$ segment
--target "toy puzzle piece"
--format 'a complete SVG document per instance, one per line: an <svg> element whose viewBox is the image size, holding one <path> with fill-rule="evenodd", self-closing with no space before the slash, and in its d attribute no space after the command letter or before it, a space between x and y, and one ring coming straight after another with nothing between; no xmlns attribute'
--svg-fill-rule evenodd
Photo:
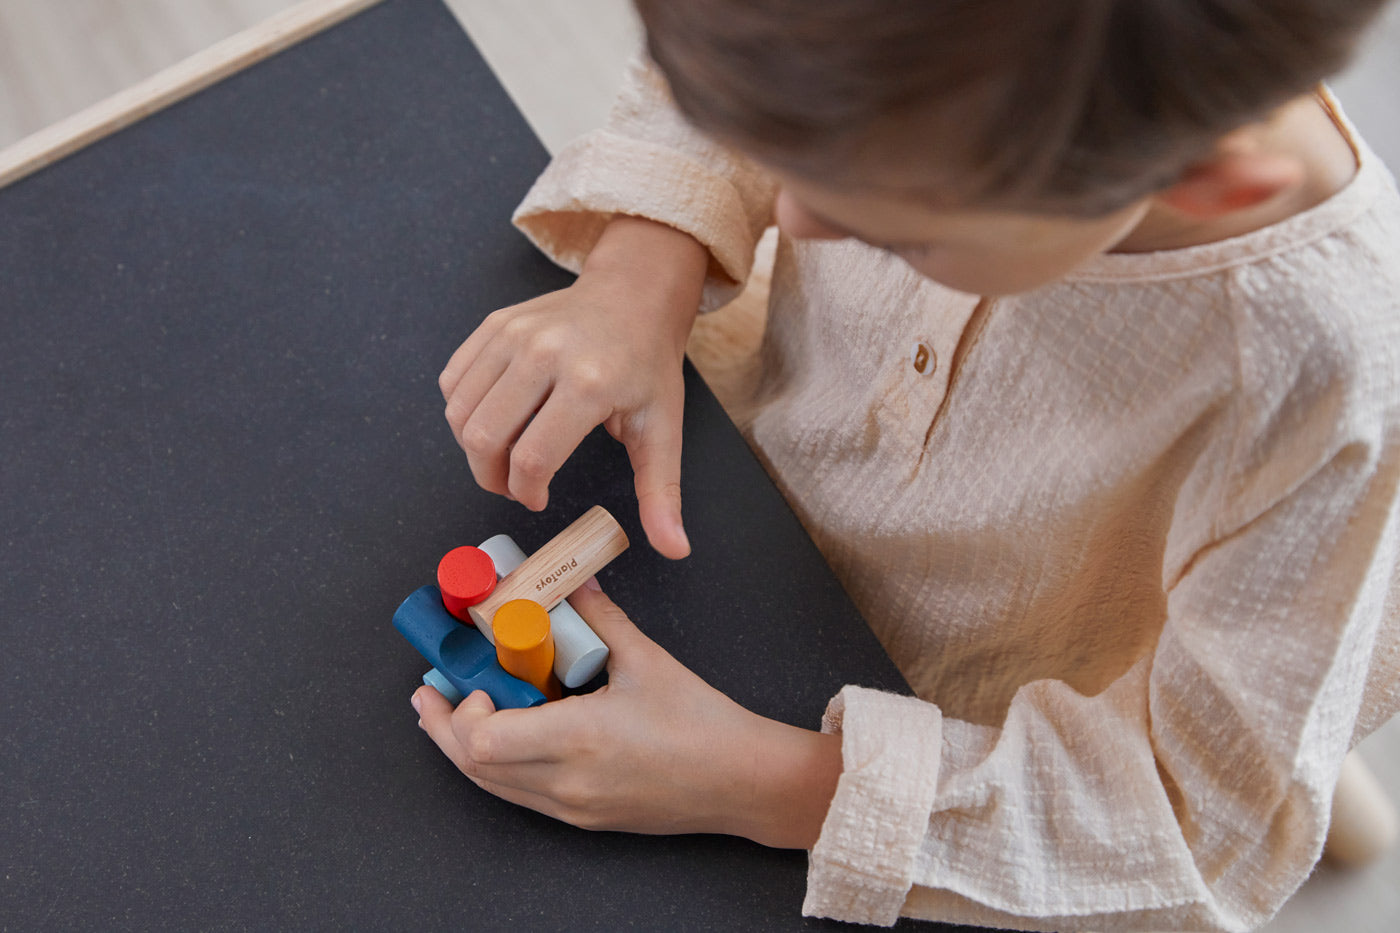
<svg viewBox="0 0 1400 933"><path fill-rule="evenodd" d="M497 662L495 649L478 630L463 624L453 617L444 606L437 586L427 585L415 590L400 606L393 616L393 625L434 668L463 697L478 689L486 691L498 709L535 707L547 700L538 689L506 673Z"/></svg>
<svg viewBox="0 0 1400 933"><path fill-rule="evenodd" d="M393 625L434 667L423 679L455 704L475 689L486 690L498 709L534 706L559 695L560 682L572 689L588 682L604 668L609 650L564 598L629 546L628 538L614 517L597 505L529 557L506 535L494 536L479 548L463 547L450 551L438 565L439 586L424 586L406 598L394 615ZM498 644L492 625L497 613L512 602L531 611L517 614L508 644ZM525 683L503 669L504 664L531 682Z"/></svg>
<svg viewBox="0 0 1400 933"><path fill-rule="evenodd" d="M423 675L423 683L434 688L454 707L466 698L437 668L433 668Z"/></svg>
<svg viewBox="0 0 1400 933"><path fill-rule="evenodd" d="M548 612L555 647L554 672L565 687L576 688L586 684L600 673L605 666L609 655L608 648L567 601L562 601ZM507 535L501 533L481 543L480 550L488 555L494 563L497 574L504 577L525 562L526 556L521 548Z"/></svg>
<svg viewBox="0 0 1400 933"><path fill-rule="evenodd" d="M498 580L508 570L499 570L492 556L482 549L468 546L451 549L440 561L437 572L437 580L443 603L448 612L461 621L471 625L476 625L469 612L470 607L480 602L490 595Z"/></svg>
<svg viewBox="0 0 1400 933"><path fill-rule="evenodd" d="M560 698L560 683L554 673L555 645L552 634L549 614L540 604L528 599L514 599L502 606L494 615L492 625L496 640L496 652L498 663L509 673L533 685L551 700Z"/></svg>
<svg viewBox="0 0 1400 933"><path fill-rule="evenodd" d="M504 576L485 599L468 609L485 636L494 643L490 625L496 611L507 602L519 598L532 599L549 611L629 546L626 534L613 516L600 506L594 506L509 573Z"/></svg>

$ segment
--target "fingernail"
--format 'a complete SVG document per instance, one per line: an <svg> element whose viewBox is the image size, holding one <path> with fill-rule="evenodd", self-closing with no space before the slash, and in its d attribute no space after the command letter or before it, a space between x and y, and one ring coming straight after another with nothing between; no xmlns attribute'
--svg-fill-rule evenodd
<svg viewBox="0 0 1400 933"><path fill-rule="evenodd" d="M411 704L415 710L421 714L421 700L416 692L411 698Z"/></svg>
<svg viewBox="0 0 1400 933"><path fill-rule="evenodd" d="M584 588L594 592L601 592L601 587L596 577L597 576L592 576L586 580L583 585Z"/></svg>

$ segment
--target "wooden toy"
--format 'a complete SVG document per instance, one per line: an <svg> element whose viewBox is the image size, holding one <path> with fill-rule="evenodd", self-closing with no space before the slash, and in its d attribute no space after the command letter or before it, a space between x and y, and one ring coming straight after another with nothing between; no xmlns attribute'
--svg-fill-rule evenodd
<svg viewBox="0 0 1400 933"><path fill-rule="evenodd" d="M528 599L514 599L504 604L493 616L492 625L496 640L497 659L503 669L514 676L535 686L549 699L557 699L560 695L560 684L554 673L555 644L551 634L550 616L540 604Z"/></svg>
<svg viewBox="0 0 1400 933"><path fill-rule="evenodd" d="M422 678L424 684L433 687L454 707L466 697L439 669L431 668Z"/></svg>
<svg viewBox="0 0 1400 933"><path fill-rule="evenodd" d="M478 689L486 691L497 709L534 707L545 702L546 696L533 686L508 674L497 663L496 652L479 631L458 621L444 607L440 592L436 586L427 585L413 592L399 607L393 617L393 626L432 664L436 674L430 673L424 681L435 686L438 679L446 679L462 697Z"/></svg>
<svg viewBox="0 0 1400 933"><path fill-rule="evenodd" d="M532 599L549 611L630 545L626 534L610 513L600 506L594 506L503 578L485 599L468 609L485 636L494 643L490 620L505 603L518 598Z"/></svg>
<svg viewBox="0 0 1400 933"><path fill-rule="evenodd" d="M437 572L438 583L444 605L453 616L466 623L475 625L468 608L482 601L492 592L498 579L498 571L490 555L476 547L465 546L453 549L440 560Z"/></svg>
<svg viewBox="0 0 1400 933"><path fill-rule="evenodd" d="M609 655L608 649L566 599L548 611L555 648L554 672L565 688L577 688L589 682L604 669ZM500 534L482 542L479 548L493 560L498 575L507 575L525 561L526 555L508 535Z"/></svg>
<svg viewBox="0 0 1400 933"><path fill-rule="evenodd" d="M434 666L423 679L455 704L476 688L486 690L498 709L529 707L560 696L560 684L573 688L587 683L604 668L608 649L564 598L629 546L626 534L605 508L595 506L529 558L507 535L497 535L480 546L453 548L438 565L439 586L420 587L396 611L392 624ZM495 630L498 617L504 639Z"/></svg>

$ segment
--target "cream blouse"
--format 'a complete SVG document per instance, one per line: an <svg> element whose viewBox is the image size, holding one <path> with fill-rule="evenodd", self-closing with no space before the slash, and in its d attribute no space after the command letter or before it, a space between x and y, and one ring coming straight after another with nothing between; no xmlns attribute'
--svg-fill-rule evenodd
<svg viewBox="0 0 1400 933"><path fill-rule="evenodd" d="M847 686L831 701L822 728L843 734L844 771L810 864L804 913L886 925L903 915L969 924L1045 930L1252 929L1267 920L1310 872L1325 839L1331 791L1346 750L1399 707L1395 569L1400 561L1400 199L1382 163L1353 135L1360 171L1327 202L1272 227L1220 243L1154 254L1102 255L1059 282L1022 295L985 301L935 285L892 256L857 242L778 241L751 441L917 697ZM774 183L747 161L700 136L672 108L662 78L638 63L606 126L562 151L519 207L515 223L557 262L576 271L613 214L643 215L692 233L713 255L705 307L728 301L748 275L756 239L771 220Z"/></svg>

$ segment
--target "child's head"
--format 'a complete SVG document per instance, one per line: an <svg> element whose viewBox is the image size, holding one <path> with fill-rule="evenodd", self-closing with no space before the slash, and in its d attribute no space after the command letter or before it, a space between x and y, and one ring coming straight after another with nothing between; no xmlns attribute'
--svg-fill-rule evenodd
<svg viewBox="0 0 1400 933"><path fill-rule="evenodd" d="M794 226L831 219L840 231L900 244L900 205L918 206L956 223L948 242L1060 239L1080 259L1112 246L1141 216L1145 200L1171 187L1233 132L1263 118L1340 68L1381 0L717 0L637 0L653 57L666 74L679 106L698 126L756 158L785 182L787 213ZM968 222L1013 215L1023 222L1016 230L968 228ZM908 249L940 248L939 237L912 237ZM877 228L845 221L873 210Z"/></svg>

